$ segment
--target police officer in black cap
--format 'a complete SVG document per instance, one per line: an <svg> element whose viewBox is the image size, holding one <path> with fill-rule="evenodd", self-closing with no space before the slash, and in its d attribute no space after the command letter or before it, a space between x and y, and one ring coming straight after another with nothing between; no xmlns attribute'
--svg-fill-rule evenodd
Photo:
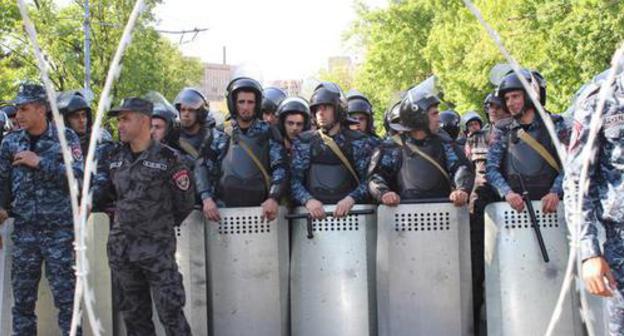
<svg viewBox="0 0 624 336"><path fill-rule="evenodd" d="M197 153L201 153L206 144L210 143L211 130L215 125L215 119L210 115L209 108L209 103L203 94L197 89L188 87L183 89L176 97L174 101L175 108L179 111L181 131L180 136L180 142L185 142L189 144L195 149Z"/></svg>
<svg viewBox="0 0 624 336"><path fill-rule="evenodd" d="M402 202L408 202L414 200L436 198L448 198L457 206L466 205L472 186L474 177L470 167L456 155L452 145L433 132L438 122L440 100L435 91L430 90L428 80L408 90L400 105L400 123L407 130L386 140L373 154L368 172L368 186L372 196L380 203L390 206L395 206Z"/></svg>
<svg viewBox="0 0 624 336"><path fill-rule="evenodd" d="M359 91L352 89L347 94L347 112L348 116L357 122L349 127L353 130L360 131L368 136L373 148L380 144L381 140L375 131L374 122L374 117L372 105L367 97Z"/></svg>
<svg viewBox="0 0 624 336"><path fill-rule="evenodd" d="M532 200L542 200L542 210L547 213L555 212L563 193L562 183L563 171L555 148L543 121L517 75L512 72L504 76L497 89L498 97L505 101L505 109L513 116L513 121L501 128L496 127L493 141L488 152L486 166L486 179L510 205L514 209L520 212L525 208L522 195L521 179L524 184ZM522 70L521 74L529 84L534 87L542 105L546 103L546 81L537 71ZM555 115L550 115L558 136L563 143L567 143L569 138L569 131L562 117Z"/></svg>
<svg viewBox="0 0 624 336"><path fill-rule="evenodd" d="M291 153L294 140L299 134L310 130L311 126L311 116L309 104L304 98L298 97L288 97L278 106L277 111L278 127L284 139L284 145L289 157Z"/></svg>
<svg viewBox="0 0 624 336"><path fill-rule="evenodd" d="M319 219L325 217L323 205L336 204L335 217L341 217L346 216L355 203L364 203L369 199L365 181L366 169L369 161L371 150L370 143L363 133L351 130L345 127L347 106L341 90L337 84L329 82L324 82L319 85L311 96L310 107L319 128L317 131L310 131L302 133L294 142L291 164L292 177L291 182L292 195L296 203L305 206L313 218Z"/></svg>
<svg viewBox="0 0 624 336"><path fill-rule="evenodd" d="M120 107L111 110L108 116L117 117L121 143L109 154L105 168L98 171L93 188L93 204L96 209L114 200L116 204L115 214L108 241L108 257L113 279L117 289L114 298L122 313L128 335L155 335L152 319L152 298L167 335L190 335L191 331L182 310L186 300L181 277L175 259L176 239L174 231L192 211L194 203L194 187L190 170L175 150L152 139L150 132L153 104L141 98L126 98Z"/></svg>
<svg viewBox="0 0 624 336"><path fill-rule="evenodd" d="M203 211L208 220L217 221L221 218L217 207L262 207L262 215L270 221L277 217L278 203L287 190L288 182L287 159L281 135L278 130L261 119L262 86L256 80L246 77L239 77L232 80L227 87L227 103L232 119L230 125L225 126L223 130L214 129L211 144L197 164L198 167L205 169L205 173L198 173L196 166L196 178L199 194L203 202Z"/></svg>
<svg viewBox="0 0 624 336"><path fill-rule="evenodd" d="M263 90L263 95L261 108L262 112L262 119L266 122L271 125L278 125L277 111L278 107L281 103L287 96L286 92L280 88L274 87L268 87Z"/></svg>

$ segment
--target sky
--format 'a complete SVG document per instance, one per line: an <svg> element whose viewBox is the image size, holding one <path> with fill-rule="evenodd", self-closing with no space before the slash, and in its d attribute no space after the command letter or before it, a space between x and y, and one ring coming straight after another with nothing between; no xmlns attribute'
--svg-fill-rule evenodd
<svg viewBox="0 0 624 336"><path fill-rule="evenodd" d="M321 68L326 66L328 57L335 56L346 56L357 57L355 50L346 46L343 42L343 34L355 18L353 0L240 0L218 1L194 0L167 0L155 10L158 20L157 28L164 30L186 30L196 28L208 28L209 30L198 34L192 41L192 33L183 37L187 42L179 45L185 55L199 57L205 62L223 63L222 49L225 45L227 52L227 64L242 65L245 73L261 77L265 81L280 79L302 79L316 75ZM378 7L385 6L388 0L363 0L369 7ZM168 35L175 43L179 43L180 35Z"/></svg>

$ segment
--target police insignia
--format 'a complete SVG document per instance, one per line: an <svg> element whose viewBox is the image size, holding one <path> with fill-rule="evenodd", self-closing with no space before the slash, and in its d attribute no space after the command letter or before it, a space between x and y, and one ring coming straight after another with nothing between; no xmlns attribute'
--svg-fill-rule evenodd
<svg viewBox="0 0 624 336"><path fill-rule="evenodd" d="M77 161L82 159L82 152L80 146L72 146L71 150L74 161Z"/></svg>
<svg viewBox="0 0 624 336"><path fill-rule="evenodd" d="M173 179L176 185L179 189L183 191L187 191L190 187L191 181L190 183L190 178L187 170L186 169L178 172L173 175Z"/></svg>

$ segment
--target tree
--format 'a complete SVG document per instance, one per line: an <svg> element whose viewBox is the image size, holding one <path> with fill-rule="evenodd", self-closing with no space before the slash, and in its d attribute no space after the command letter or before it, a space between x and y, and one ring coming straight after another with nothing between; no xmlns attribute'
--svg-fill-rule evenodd
<svg viewBox="0 0 624 336"><path fill-rule="evenodd" d="M113 89L114 100L118 101L124 97L141 95L151 90L159 91L166 97L173 99L179 90L186 86L198 84L203 74L201 62L196 59L184 57L174 44L156 32L152 26L155 21L153 14L154 6L161 1L147 1L147 6L134 32L132 43L125 55L121 74ZM58 9L52 0L39 0L30 5L30 13L37 29L39 41L51 67L51 79L58 91L81 88L84 81L84 58L82 25L83 15L82 1L76 1L65 7ZM11 99L15 94L16 85L19 80L32 79L39 79L39 74L32 52L32 48L28 42L14 1L0 0L0 30L3 37L0 41L0 100ZM91 0L92 76L92 89L97 98L103 88L109 66L126 23L132 9L133 2L121 0Z"/></svg>
<svg viewBox="0 0 624 336"><path fill-rule="evenodd" d="M387 8L371 10L362 5L358 5L358 18L349 32L348 38L358 43L365 53L365 61L356 73L355 86L371 97L375 105L385 107L393 93L417 83L434 73L441 79L447 100L455 102L460 112L471 110L481 111L483 99L494 87L489 83L488 74L493 65L506 62L486 33L462 2L411 0L390 2ZM516 0L487 1L481 0L476 2L486 19L500 34L504 43L521 65L539 70L548 82L548 95L547 108L555 112L564 111L575 91L585 82L609 66L610 59L618 44L624 40L624 3L616 1ZM381 109L377 108L377 118L381 117Z"/></svg>

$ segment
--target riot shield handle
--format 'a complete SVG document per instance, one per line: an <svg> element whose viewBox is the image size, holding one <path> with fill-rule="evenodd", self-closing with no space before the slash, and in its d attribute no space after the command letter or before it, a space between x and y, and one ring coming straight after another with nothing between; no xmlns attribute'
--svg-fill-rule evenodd
<svg viewBox="0 0 624 336"><path fill-rule="evenodd" d="M307 237L308 239L312 239L314 237L313 232L313 228L312 224L313 220L310 214L309 216L308 214L306 223L307 229Z"/></svg>
<svg viewBox="0 0 624 336"><path fill-rule="evenodd" d="M549 263L549 258L542 235L531 200L529 193L525 185L524 180L521 175L517 174L516 177L518 179L522 193L522 197L526 206L532 225L534 229L537 240L544 262Z"/></svg>
<svg viewBox="0 0 624 336"><path fill-rule="evenodd" d="M414 199L402 201L401 204L425 204L438 203L436 204L443 203L450 203L451 201L447 198L424 198L422 199Z"/></svg>
<svg viewBox="0 0 624 336"><path fill-rule="evenodd" d="M285 215L285 219L289 220L296 219L301 219L306 218L307 235L307 239L311 239L314 237L313 232L313 219L310 214L289 214ZM353 210L348 213L348 215L369 215L375 213L375 209L364 209L362 210ZM326 217L334 217L334 212L326 212Z"/></svg>

